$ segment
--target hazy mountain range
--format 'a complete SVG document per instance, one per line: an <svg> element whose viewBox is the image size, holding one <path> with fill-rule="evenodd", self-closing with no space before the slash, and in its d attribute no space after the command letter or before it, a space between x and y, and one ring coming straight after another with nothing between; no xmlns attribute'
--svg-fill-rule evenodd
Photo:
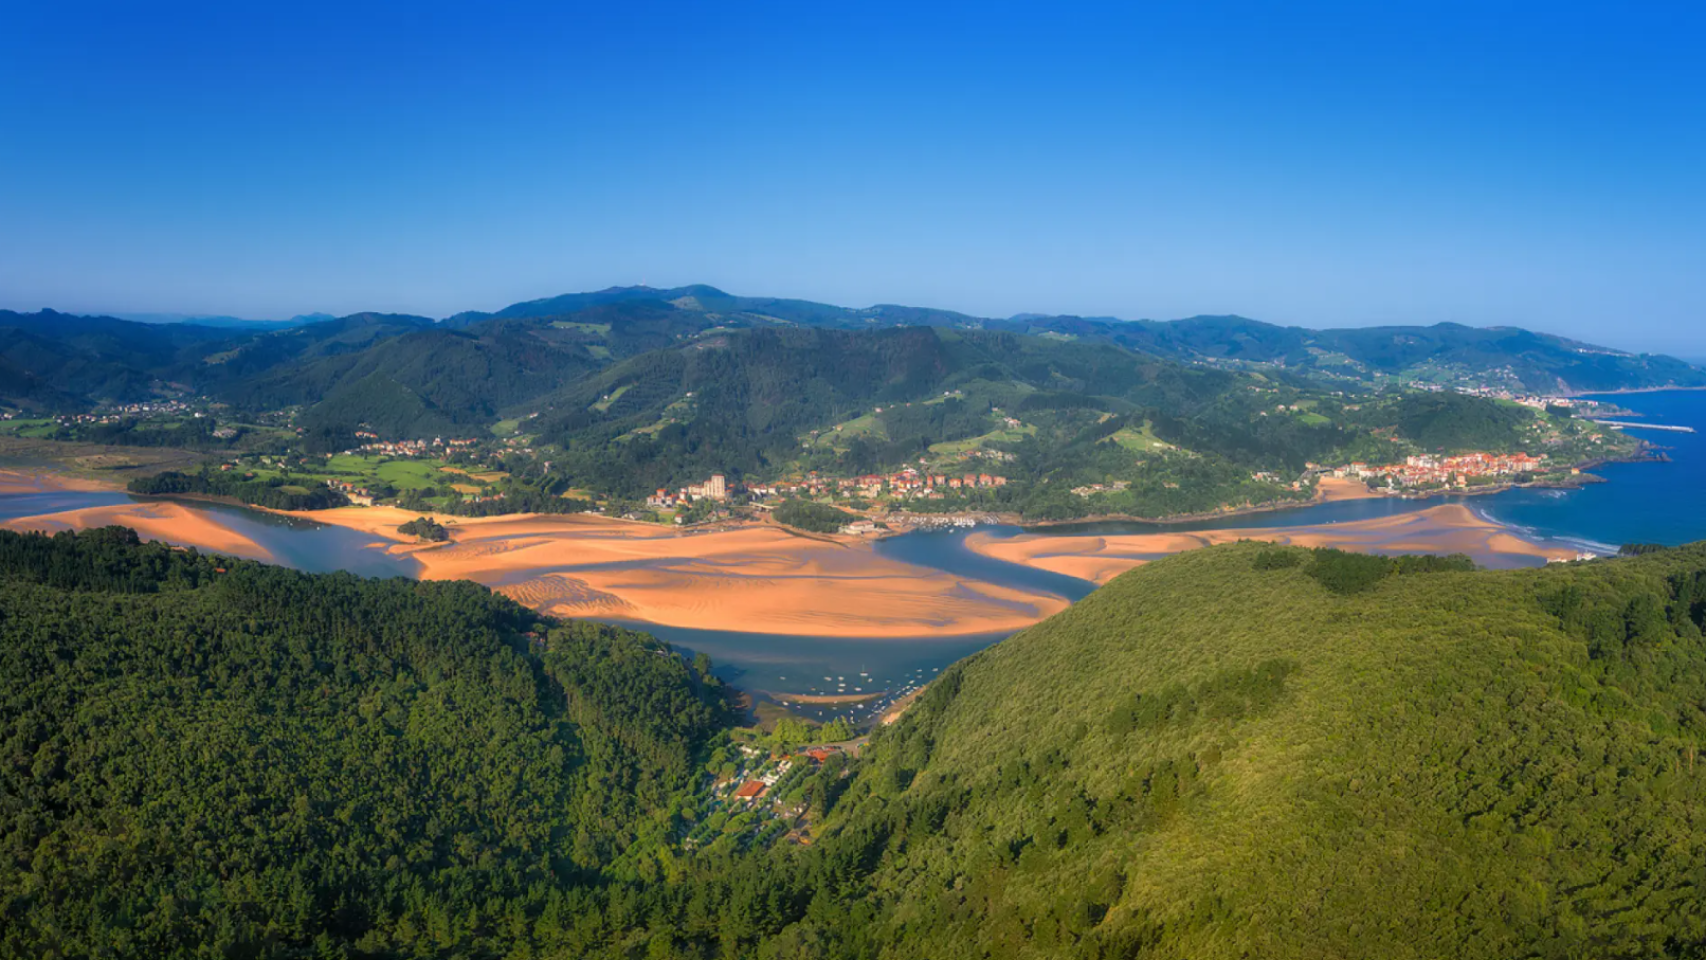
<svg viewBox="0 0 1706 960"><path fill-rule="evenodd" d="M446 318L364 313L334 319L311 315L280 322L153 314L134 319L0 311L0 402L25 409L65 410L103 401L133 401L176 392L196 392L248 406L309 405L335 420L385 421L400 432L425 432L492 420L521 410L649 352L702 347L706 337L746 337L750 331L797 329L867 333L906 327L1019 336L1024 342L1074 344L1107 353L1154 358L1193 367L1253 371L1357 388L1405 380L1559 393L1706 384L1706 370L1668 356L1629 353L1511 327L1475 328L1452 324L1321 330L1279 326L1237 316L1200 316L1171 321L1136 321L1028 314L1002 319L890 304L853 308L793 299L733 295L706 285L675 288L623 287L516 303L491 312L465 312Z"/></svg>

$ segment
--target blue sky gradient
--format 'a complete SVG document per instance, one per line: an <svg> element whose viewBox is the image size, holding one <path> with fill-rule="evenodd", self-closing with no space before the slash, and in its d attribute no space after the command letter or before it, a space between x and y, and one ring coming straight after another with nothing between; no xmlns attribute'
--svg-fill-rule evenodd
<svg viewBox="0 0 1706 960"><path fill-rule="evenodd" d="M895 301L997 316L1027 311L1161 318L1229 312L1303 326L1454 322L1521 325L1628 348L1706 355L1706 10L1699 4L1366 3L1139 6L843 4L98 4L0 4L0 307L88 312L169 311L265 317L372 309L438 315L613 284L709 282L734 292L794 296L853 305Z"/></svg>

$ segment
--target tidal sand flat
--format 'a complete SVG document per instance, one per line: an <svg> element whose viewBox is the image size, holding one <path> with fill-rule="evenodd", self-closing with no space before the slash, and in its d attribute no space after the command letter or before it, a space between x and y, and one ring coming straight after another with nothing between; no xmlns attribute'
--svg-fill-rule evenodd
<svg viewBox="0 0 1706 960"><path fill-rule="evenodd" d="M519 515L488 518L434 517L450 531L449 542L425 543L396 529L419 514L398 509L356 507L288 514L370 534L369 548L412 558L422 579L467 579L486 584L525 604L551 614L767 634L860 638L981 635L1013 632L1065 609L1069 601L1053 594L1000 585L880 557L869 544L848 538L804 538L770 524L746 525L709 532L683 532L657 526L590 516ZM7 529L53 532L117 524L132 527L143 537L252 559L278 560L268 548L233 528L219 512L167 501L80 508L7 521Z"/></svg>
<svg viewBox="0 0 1706 960"><path fill-rule="evenodd" d="M960 636L1010 632L1049 617L1070 605L1064 597L990 583L879 557L869 544L845 538L807 538L764 523L704 532L682 532L656 526L582 515L481 518L436 517L451 534L446 544L418 544L395 528L416 515L390 508L343 508L298 514L320 522L346 525L376 535L390 552L409 552L426 579L468 579L483 583L543 612L566 616L629 620L676 626L760 633L836 637Z"/></svg>
<svg viewBox="0 0 1706 960"><path fill-rule="evenodd" d="M0 469L0 495L34 494L55 491L83 491L113 489L111 485L61 474L11 469Z"/></svg>
<svg viewBox="0 0 1706 960"><path fill-rule="evenodd" d="M1063 536L1028 534L1007 538L980 532L967 537L966 547L983 556L1103 583L1142 563L1184 550L1245 539L1313 547L1328 547L1380 553L1465 553L1482 563L1496 563L1505 558L1572 559L1576 551L1533 543L1514 534L1509 528L1481 517L1461 504L1449 504L1392 516L1332 524L1216 530L1189 532Z"/></svg>
<svg viewBox="0 0 1706 960"><path fill-rule="evenodd" d="M68 530L83 530L112 525L131 527L144 539L161 541L254 560L271 561L276 559L267 548L223 524L217 514L170 502L132 503L90 507L9 520L0 524L4 528L20 532L33 531L52 533Z"/></svg>

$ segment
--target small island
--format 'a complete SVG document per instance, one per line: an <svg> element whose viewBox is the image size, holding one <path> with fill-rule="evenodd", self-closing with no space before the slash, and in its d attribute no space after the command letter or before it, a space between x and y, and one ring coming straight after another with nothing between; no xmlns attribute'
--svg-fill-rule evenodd
<svg viewBox="0 0 1706 960"><path fill-rule="evenodd" d="M445 526L428 517L423 516L411 521L401 524L398 528L399 532L405 535L411 535L422 541L435 542L443 542L449 540L449 532Z"/></svg>

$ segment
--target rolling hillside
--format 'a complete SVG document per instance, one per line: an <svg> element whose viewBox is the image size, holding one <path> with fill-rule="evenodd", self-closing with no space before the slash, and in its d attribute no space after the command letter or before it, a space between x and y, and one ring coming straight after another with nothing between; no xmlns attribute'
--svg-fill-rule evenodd
<svg viewBox="0 0 1706 960"><path fill-rule="evenodd" d="M1067 611L945 671L900 723L876 737L811 848L702 864L692 897L785 905L753 916L764 929L731 952L727 927L680 925L679 937L736 955L883 957L1323 957L1696 956L1706 944L1698 875L1706 866L1705 672L1706 546L1635 559L1523 572L1452 572L1450 563L1416 564L1239 544L1180 555L1127 574Z"/></svg>
<svg viewBox="0 0 1706 960"><path fill-rule="evenodd" d="M492 314L459 314L464 321L487 317L543 317L574 312L591 306L645 300L661 301L738 326L773 322L854 330L899 326L930 326L1058 336L1120 345L1136 351L1191 363L1277 366L1324 379L1372 382L1383 377L1450 383L1488 383L1526 391L1575 393L1619 389L1706 385L1706 370L1671 357L1629 353L1508 326L1478 328L1449 323L1426 326L1385 326L1320 330L1281 326L1236 316L1203 316L1163 321L1025 314L1009 318L983 318L946 310L889 305L851 308L794 299L736 296L706 285L666 289L623 287L514 304Z"/></svg>
<svg viewBox="0 0 1706 960"><path fill-rule="evenodd" d="M846 331L873 331L909 327L1036 336L1196 365L1299 375L1339 388L1419 381L1451 386L1500 386L1516 391L1575 392L1706 385L1706 370L1666 356L1631 354L1510 327L1473 328L1457 325L1321 330L1277 326L1239 317L1199 317L1163 322L1027 314L1006 319L981 318L946 310L890 305L850 308L795 299L732 295L707 285L673 288L623 287L522 302L491 312L465 312L435 323L427 318L367 313L280 328L139 323L111 318L0 311L0 401L29 410L66 411L105 401L128 402L177 393L199 393L242 404L322 404L319 423L366 422L407 435L426 435L490 420L608 366L703 335L739 330L801 328ZM421 354L443 349L444 359L424 363Z"/></svg>
<svg viewBox="0 0 1706 960"><path fill-rule="evenodd" d="M583 625L547 626L481 587L303 574L139 543L126 531L0 537L1 739L7 816L0 824L1 956L193 956L879 958L1693 957L1706 948L1706 771L1698 754L1706 735L1706 545L1540 570L1484 572L1447 558L1383 558L1246 543L1193 551L1129 572L1062 614L946 669L898 723L875 734L858 761L828 764L805 780L809 843L684 843L722 719L705 676L633 633Z"/></svg>
<svg viewBox="0 0 1706 960"><path fill-rule="evenodd" d="M1313 330L1272 325L1238 316L1128 322L1055 317L1030 319L1024 326L1095 340L1103 340L1178 360L1246 367L1277 367L1329 380L1372 382L1384 377L1456 385L1480 384L1505 387L1517 392L1573 393L1665 386L1699 386L1706 383L1706 371L1671 357L1628 353L1510 327L1477 328L1451 324Z"/></svg>
<svg viewBox="0 0 1706 960"><path fill-rule="evenodd" d="M548 915L572 918L620 860L655 847L668 831L671 799L692 787L699 747L721 725L721 694L646 636L590 624L543 626L532 612L475 585L312 575L142 542L126 529L50 537L0 532L0 893L0 957L124 957L499 956L523 933L514 921Z"/></svg>

